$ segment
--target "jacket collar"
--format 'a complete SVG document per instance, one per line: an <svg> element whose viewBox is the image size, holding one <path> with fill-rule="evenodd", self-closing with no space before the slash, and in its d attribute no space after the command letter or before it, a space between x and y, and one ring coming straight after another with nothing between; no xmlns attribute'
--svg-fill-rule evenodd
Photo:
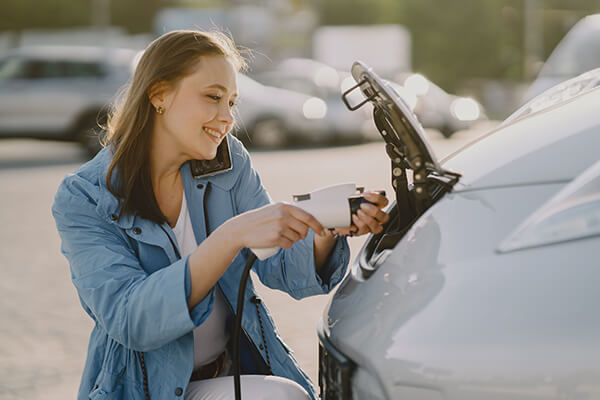
<svg viewBox="0 0 600 400"><path fill-rule="evenodd" d="M119 215L119 202L115 196L109 191L106 185L106 174L112 158L112 150L108 147L99 152L92 162L97 164L96 169L100 188L101 188L96 211L108 221L116 224L123 229L131 229L140 218L130 215L124 215L116 221L114 217ZM184 163L180 170L184 186L186 193L191 188L201 183L207 186L208 184L216 186L227 191L231 190L237 180L241 170L241 158L235 153L238 147L233 143L228 134L227 139L229 143L232 161L232 169L226 172L211 176L198 178L193 178L191 172L189 162ZM118 182L116 174L113 174L112 183L115 187Z"/></svg>
<svg viewBox="0 0 600 400"><path fill-rule="evenodd" d="M241 169L241 165L237 165L241 162L241 159L237 153L239 146L228 134L225 139L228 140L230 155L231 153L232 168L228 171L205 177L197 178L192 178L189 162L186 162L181 169L181 175L185 184L185 180L191 178L197 183L209 183L222 189L227 191L231 190L238 178Z"/></svg>

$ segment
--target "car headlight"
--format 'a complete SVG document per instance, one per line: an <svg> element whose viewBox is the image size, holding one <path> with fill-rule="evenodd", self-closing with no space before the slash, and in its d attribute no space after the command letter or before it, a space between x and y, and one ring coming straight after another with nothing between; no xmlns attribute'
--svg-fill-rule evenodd
<svg viewBox="0 0 600 400"><path fill-rule="evenodd" d="M322 119L326 116L327 112L327 105L324 100L317 97L312 97L304 102L302 111L305 118L310 119Z"/></svg>
<svg viewBox="0 0 600 400"><path fill-rule="evenodd" d="M505 252L557 243L600 235L600 161L598 161L563 189L535 212L500 244L498 251Z"/></svg>
<svg viewBox="0 0 600 400"><path fill-rule="evenodd" d="M451 104L450 108L452 113L454 117L461 121L472 121L477 120L480 116L481 112L478 103L474 99L461 97L454 100Z"/></svg>

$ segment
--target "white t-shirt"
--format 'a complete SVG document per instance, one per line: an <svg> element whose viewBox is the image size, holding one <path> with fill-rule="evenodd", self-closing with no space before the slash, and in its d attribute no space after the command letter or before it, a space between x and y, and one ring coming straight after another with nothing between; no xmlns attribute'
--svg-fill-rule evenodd
<svg viewBox="0 0 600 400"><path fill-rule="evenodd" d="M216 290L215 295L215 300L212 311L208 318L199 326L194 329L194 368L207 364L215 360L226 348L229 337L226 328L226 322L228 311L227 306L220 290ZM181 210L176 225L173 229L175 235L179 246L182 258L193 252L197 246L197 242L193 230L185 196L185 193L182 199Z"/></svg>

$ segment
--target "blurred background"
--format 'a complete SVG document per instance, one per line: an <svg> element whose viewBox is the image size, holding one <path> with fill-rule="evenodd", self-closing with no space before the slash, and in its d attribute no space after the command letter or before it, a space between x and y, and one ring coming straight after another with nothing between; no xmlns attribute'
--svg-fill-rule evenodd
<svg viewBox="0 0 600 400"><path fill-rule="evenodd" d="M334 183L352 181L369 189L391 189L388 160L368 106L350 113L341 100L341 94L356 85L349 73L352 62L361 59L389 82L417 115L437 156L442 158L501 122L528 99L559 82L600 66L600 15L600 0L319 0L48 0L2 0L0 18L0 251L0 399L74 399L85 357L91 324L78 302L50 212L54 192L65 174L73 171L99 149L98 134L111 103L132 74L141 51L153 39L170 30L186 28L229 31L239 46L249 49L250 71L239 76L238 136L249 146L253 161L274 201L288 201L292 195ZM260 291L302 367L315 379L317 351L315 326L328 296L295 302L261 287ZM352 254L356 254L364 239L351 240Z"/></svg>
<svg viewBox="0 0 600 400"><path fill-rule="evenodd" d="M361 60L395 84L426 128L436 129L447 137L482 120L502 120L527 99L552 85L546 82L529 88L540 72L554 82L569 78L598 65L600 58L597 49L600 21L586 24L564 47L569 47L544 65L556 45L576 23L599 9L600 0L490 0L483 2L460 0L449 2L429 0L228 0L170 0L128 1L94 0L57 0L41 2L30 0L4 0L0 17L0 136L78 140L93 154L99 147L90 133L105 119L105 108L135 68L136 53L162 33L181 28L217 29L229 32L241 47L249 49L250 69L242 82L240 138L256 147L283 147L298 143L332 144L378 139L367 108L360 113L349 113L339 100L341 92L354 86L348 73L353 60Z"/></svg>

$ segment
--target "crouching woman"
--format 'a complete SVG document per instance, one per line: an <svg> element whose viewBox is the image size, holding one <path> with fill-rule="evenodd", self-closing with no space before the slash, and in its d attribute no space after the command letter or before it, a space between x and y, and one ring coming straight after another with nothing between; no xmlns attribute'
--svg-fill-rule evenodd
<svg viewBox="0 0 600 400"><path fill-rule="evenodd" d="M115 107L108 127L106 147L74 173L67 176L58 189L52 210L81 304L94 323L77 399L233 399L230 352L233 315L241 273L250 248L282 247L274 257L255 263L255 272L266 286L287 292L296 299L329 292L341 279L348 263L349 252L346 239L329 234L312 215L288 204L272 204L242 144L229 134L234 124L233 112L238 95L237 74L245 62L229 38L223 34L192 31L175 31L157 38L143 53L122 103ZM242 394L247 399L279 398L304 399L316 397L315 389L279 337L270 316L249 281L245 296L242 342ZM353 220L357 233L379 232L389 216L381 211L388 201L374 192L366 197L378 206L366 205ZM227 144L232 168L215 175L202 174L194 160L213 160Z"/></svg>

